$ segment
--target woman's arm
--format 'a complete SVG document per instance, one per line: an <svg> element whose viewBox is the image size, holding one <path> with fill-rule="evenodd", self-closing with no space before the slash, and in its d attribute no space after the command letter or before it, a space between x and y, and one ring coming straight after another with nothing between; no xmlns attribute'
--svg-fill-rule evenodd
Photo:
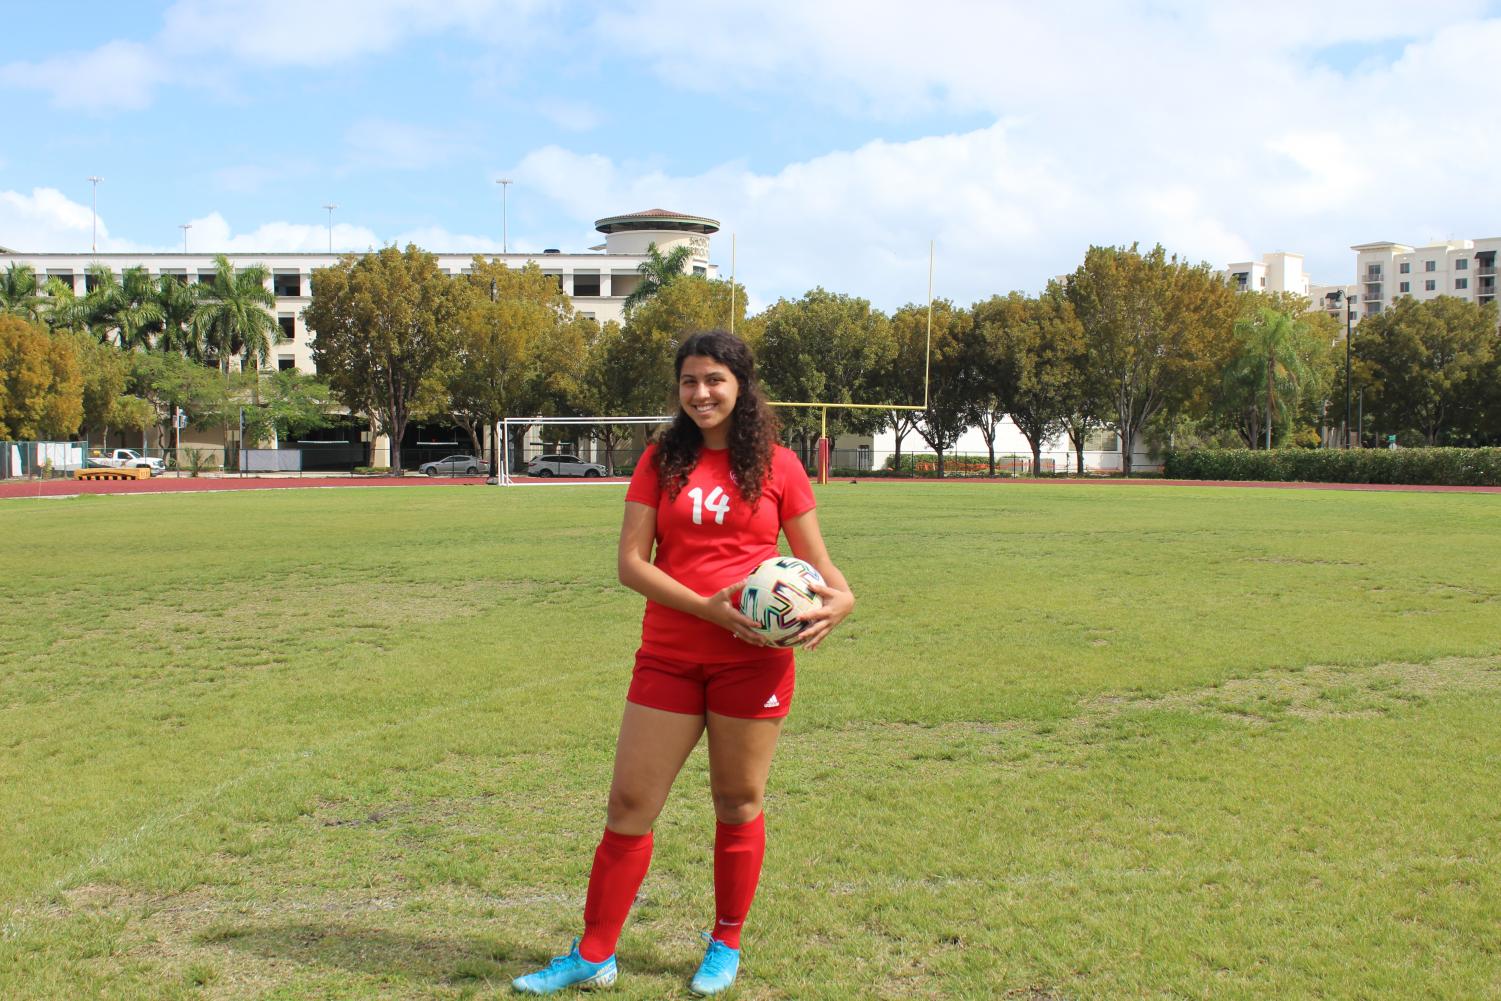
<svg viewBox="0 0 1501 1001"><path fill-rule="evenodd" d="M755 630L755 622L740 612L733 595L741 589L743 582L731 585L710 596L701 596L650 562L655 536L656 510L648 505L627 500L618 549L618 577L621 583L657 603L698 617L727 629L743 641L756 646L768 645L766 638Z"/></svg>
<svg viewBox="0 0 1501 1001"><path fill-rule="evenodd" d="M855 596L841 572L831 561L822 538L815 511L811 509L783 523L783 528L793 555L812 565L824 578L825 586L812 585L823 600L822 607L801 616L809 624L799 636L798 645L814 650L835 626L851 613L855 604Z"/></svg>

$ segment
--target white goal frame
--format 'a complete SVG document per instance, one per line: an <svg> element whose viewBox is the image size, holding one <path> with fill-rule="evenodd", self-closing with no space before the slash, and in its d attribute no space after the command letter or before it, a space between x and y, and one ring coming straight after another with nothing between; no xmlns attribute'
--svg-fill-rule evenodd
<svg viewBox="0 0 1501 1001"><path fill-rule="evenodd" d="M509 473L509 428L513 426L554 425L600 425L604 424L627 425L642 425L670 423L676 418L668 416L586 417L507 417L496 423L496 431L501 443L501 460L496 482L498 486L520 486Z"/></svg>

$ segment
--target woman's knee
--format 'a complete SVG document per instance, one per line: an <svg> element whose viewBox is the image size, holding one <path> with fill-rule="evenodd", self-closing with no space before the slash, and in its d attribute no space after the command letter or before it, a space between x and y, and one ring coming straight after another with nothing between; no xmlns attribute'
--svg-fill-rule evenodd
<svg viewBox="0 0 1501 1001"><path fill-rule="evenodd" d="M712 793L716 818L722 823L739 825L750 822L763 811L763 792L758 789L741 788L743 789L716 790Z"/></svg>
<svg viewBox="0 0 1501 1001"><path fill-rule="evenodd" d="M652 826L662 806L655 797L627 787L612 787L607 804L607 825L622 833L643 833ZM627 830L623 828L642 828L643 830Z"/></svg>

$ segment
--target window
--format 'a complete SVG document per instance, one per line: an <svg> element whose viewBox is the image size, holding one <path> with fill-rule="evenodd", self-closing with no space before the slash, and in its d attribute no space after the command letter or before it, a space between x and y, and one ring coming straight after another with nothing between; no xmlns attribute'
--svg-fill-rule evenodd
<svg viewBox="0 0 1501 1001"><path fill-rule="evenodd" d="M278 297L301 297L301 275L296 272L276 272L273 278L274 294Z"/></svg>
<svg viewBox="0 0 1501 1001"><path fill-rule="evenodd" d="M1427 272L1434 272L1436 269L1436 261L1432 260L1428 260L1423 263L1425 264L1424 271Z"/></svg>
<svg viewBox="0 0 1501 1001"><path fill-rule="evenodd" d="M1411 269L1410 262L1401 262L1399 265L1399 273L1404 274L1410 273Z"/></svg>
<svg viewBox="0 0 1501 1001"><path fill-rule="evenodd" d="M1405 294L1410 292L1410 282L1406 281L1399 282L1399 293Z"/></svg>
<svg viewBox="0 0 1501 1001"><path fill-rule="evenodd" d="M212 271L198 271L198 284L211 284L215 281L216 272Z"/></svg>
<svg viewBox="0 0 1501 1001"><path fill-rule="evenodd" d="M56 280L60 282L71 292L75 292L76 288L74 274L70 271L49 271L46 277L46 281Z"/></svg>
<svg viewBox="0 0 1501 1001"><path fill-rule="evenodd" d="M1424 282L1425 291L1436 291L1436 280L1432 279L1429 279Z"/></svg>
<svg viewBox="0 0 1501 1001"><path fill-rule="evenodd" d="M295 316L283 314L278 316L277 320L280 330L280 334L279 341L288 342L295 340Z"/></svg>
<svg viewBox="0 0 1501 1001"><path fill-rule="evenodd" d="M169 278L183 285L187 284L188 277L186 271L162 269L161 276L165 278Z"/></svg>
<svg viewBox="0 0 1501 1001"><path fill-rule="evenodd" d="M1265 289L1266 285L1266 280L1265 276L1261 276L1259 280L1260 287ZM701 269L696 269L695 269L697 273L703 273Z"/></svg>
<svg viewBox="0 0 1501 1001"><path fill-rule="evenodd" d="M95 291L101 281L101 277L91 272L85 273L85 292L87 293Z"/></svg>
<svg viewBox="0 0 1501 1001"><path fill-rule="evenodd" d="M1454 263L1454 270L1468 270L1468 258L1457 258Z"/></svg>
<svg viewBox="0 0 1501 1001"><path fill-rule="evenodd" d="M1455 278L1455 289L1467 289L1468 285L1468 279L1465 277Z"/></svg>
<svg viewBox="0 0 1501 1001"><path fill-rule="evenodd" d="M278 370L282 371L295 370L295 361L293 356L282 355L278 357Z"/></svg>
<svg viewBox="0 0 1501 1001"><path fill-rule="evenodd" d="M1369 264L1367 270L1367 281L1379 281L1382 277L1382 266L1379 264Z"/></svg>
<svg viewBox="0 0 1501 1001"><path fill-rule="evenodd" d="M580 297L599 297L601 290L600 274L576 273L574 277L573 288L573 295Z"/></svg>

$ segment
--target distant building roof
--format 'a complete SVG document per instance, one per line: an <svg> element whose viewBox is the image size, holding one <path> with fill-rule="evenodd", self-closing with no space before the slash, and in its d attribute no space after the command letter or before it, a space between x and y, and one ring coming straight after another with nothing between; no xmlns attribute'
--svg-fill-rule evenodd
<svg viewBox="0 0 1501 1001"><path fill-rule="evenodd" d="M707 235L717 232L720 228L717 220L689 215L658 208L596 220L596 230L605 234L633 231L682 231L699 233Z"/></svg>

